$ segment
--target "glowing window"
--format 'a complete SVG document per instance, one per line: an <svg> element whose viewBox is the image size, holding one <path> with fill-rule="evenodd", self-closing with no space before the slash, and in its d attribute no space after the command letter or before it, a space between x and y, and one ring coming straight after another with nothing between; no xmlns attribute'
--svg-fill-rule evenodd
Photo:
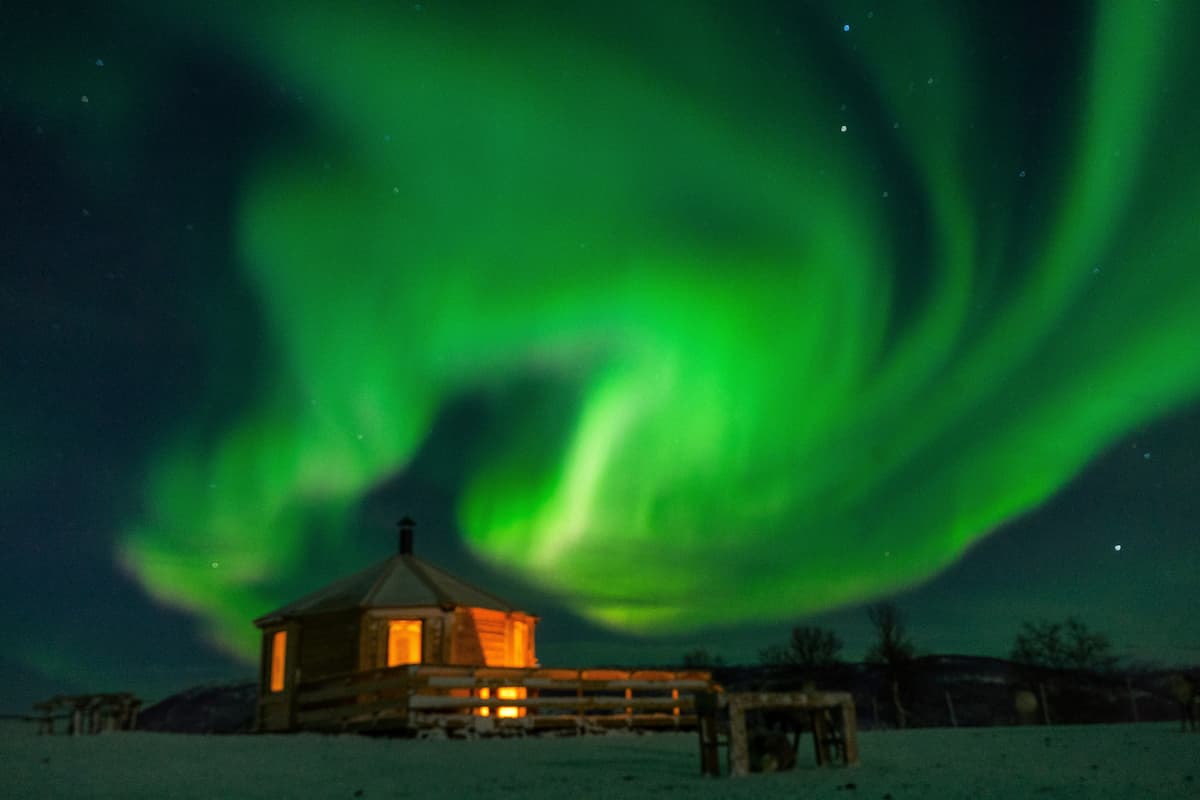
<svg viewBox="0 0 1200 800"><path fill-rule="evenodd" d="M387 662L388 667L400 665L421 663L421 652L422 624L420 620L389 620Z"/></svg>
<svg viewBox="0 0 1200 800"><path fill-rule="evenodd" d="M285 677L286 653L287 635L286 631L279 631L274 633L272 637L270 682L269 687L271 692L279 692L284 689Z"/></svg>

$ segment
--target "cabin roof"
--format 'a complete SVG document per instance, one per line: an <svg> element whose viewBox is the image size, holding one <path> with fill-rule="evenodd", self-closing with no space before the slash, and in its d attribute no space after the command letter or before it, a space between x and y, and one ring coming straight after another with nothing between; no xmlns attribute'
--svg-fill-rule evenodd
<svg viewBox="0 0 1200 800"><path fill-rule="evenodd" d="M327 586L279 608L255 620L257 626L287 618L358 608L473 607L505 611L519 611L517 607L491 593L472 585L429 563L410 554L399 554L383 560L361 571L335 581Z"/></svg>

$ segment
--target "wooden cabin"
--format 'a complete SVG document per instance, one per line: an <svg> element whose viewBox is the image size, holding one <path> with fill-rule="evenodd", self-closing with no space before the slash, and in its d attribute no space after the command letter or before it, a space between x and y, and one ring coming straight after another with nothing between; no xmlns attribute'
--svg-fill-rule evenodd
<svg viewBox="0 0 1200 800"><path fill-rule="evenodd" d="M400 524L398 553L254 620L262 635L258 729L262 731L292 730L297 686L331 677L407 665L526 668L538 667L535 652L535 627L539 619L485 590L474 586L413 555L413 521L406 518Z"/></svg>

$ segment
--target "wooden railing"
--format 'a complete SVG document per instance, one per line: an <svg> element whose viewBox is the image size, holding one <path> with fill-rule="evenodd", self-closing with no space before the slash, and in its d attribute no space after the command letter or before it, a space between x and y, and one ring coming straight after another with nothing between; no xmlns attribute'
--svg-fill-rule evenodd
<svg viewBox="0 0 1200 800"><path fill-rule="evenodd" d="M481 731L511 728L520 729L634 727L685 727L695 725L694 693L716 690L709 671L457 667L414 665L347 674L300 683L291 706L289 730L371 730L469 727ZM518 697L499 697L501 688Z"/></svg>

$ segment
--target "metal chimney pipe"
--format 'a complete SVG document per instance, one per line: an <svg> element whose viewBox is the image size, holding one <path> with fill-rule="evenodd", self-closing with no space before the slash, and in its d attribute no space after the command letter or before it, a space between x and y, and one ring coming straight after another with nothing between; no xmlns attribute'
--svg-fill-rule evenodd
<svg viewBox="0 0 1200 800"><path fill-rule="evenodd" d="M415 524L414 520L406 516L397 523L399 530L399 553L402 555L411 555L413 552L413 528Z"/></svg>

